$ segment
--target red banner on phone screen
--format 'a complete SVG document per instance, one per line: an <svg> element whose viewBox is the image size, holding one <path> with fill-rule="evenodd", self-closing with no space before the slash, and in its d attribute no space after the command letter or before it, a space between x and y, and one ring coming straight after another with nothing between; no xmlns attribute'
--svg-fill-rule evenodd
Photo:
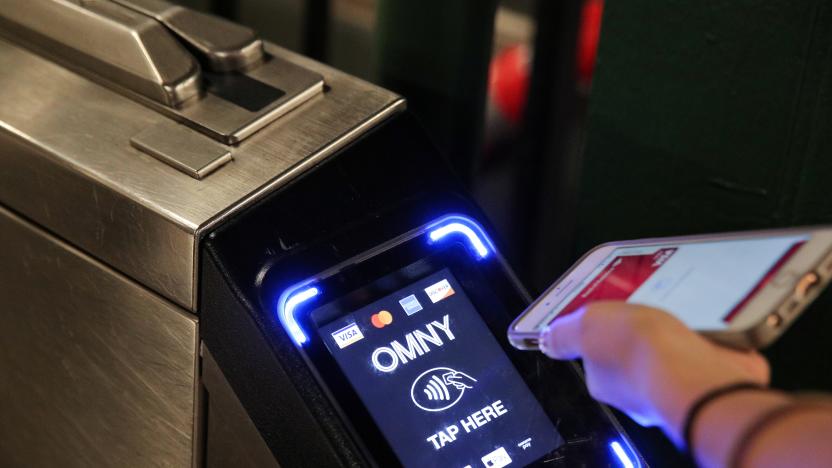
<svg viewBox="0 0 832 468"><path fill-rule="evenodd" d="M727 323L731 321L738 313L751 299L755 295L774 277L779 270L805 243L805 241L796 243L790 247L788 251L773 265L762 279L726 316L722 320Z"/></svg>
<svg viewBox="0 0 832 468"><path fill-rule="evenodd" d="M620 300L625 301L645 282L676 252L677 247L660 249L653 253L641 255L618 256L603 269L600 274L577 295L563 310L557 317L564 316L574 312L588 302L599 300Z"/></svg>
<svg viewBox="0 0 832 468"><path fill-rule="evenodd" d="M626 301L676 252L678 248L663 248L651 254L618 256L603 269L600 274L575 297L563 310L557 317L565 316L576 311L589 302L600 300L617 300ZM806 242L797 242L789 248L752 289L726 314L722 318L722 322L729 323L737 314L776 274L779 270L802 246Z"/></svg>

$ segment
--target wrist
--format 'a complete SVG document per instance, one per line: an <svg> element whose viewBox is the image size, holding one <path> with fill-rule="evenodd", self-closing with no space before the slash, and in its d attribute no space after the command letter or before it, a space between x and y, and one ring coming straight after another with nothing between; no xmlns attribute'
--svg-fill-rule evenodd
<svg viewBox="0 0 832 468"><path fill-rule="evenodd" d="M709 382L683 382L675 388L665 388L662 393L672 396L664 400L660 399L654 400L659 402L657 412L660 416L660 426L665 434L681 449L691 449L687 446L690 441L685 439L691 435L685 433L688 425L694 424L704 410L718 400L729 397L731 393L738 392L759 391L765 389L761 386L757 387L754 383L746 381L726 378Z"/></svg>
<svg viewBox="0 0 832 468"><path fill-rule="evenodd" d="M682 427L682 439L684 443L683 447L692 454L693 450L692 435L693 437L693 428L697 422L700 414L710 404L721 398L737 393L755 391L764 391L766 388L757 383L746 381L742 381L718 387L704 394L691 405L686 414Z"/></svg>
<svg viewBox="0 0 832 468"><path fill-rule="evenodd" d="M735 448L735 444L752 425L763 415L788 403L792 399L784 394L772 391L745 390L732 393L715 400L703 408L692 426L691 439L692 444L691 451L700 466L707 467L726 466Z"/></svg>
<svg viewBox="0 0 832 468"><path fill-rule="evenodd" d="M788 466L808 467L813 466L829 466L829 462L832 458L832 447L829 443L832 438L832 401L825 398L821 399L805 396L800 397L773 409L753 422L735 446L730 460L731 466L777 467Z"/></svg>

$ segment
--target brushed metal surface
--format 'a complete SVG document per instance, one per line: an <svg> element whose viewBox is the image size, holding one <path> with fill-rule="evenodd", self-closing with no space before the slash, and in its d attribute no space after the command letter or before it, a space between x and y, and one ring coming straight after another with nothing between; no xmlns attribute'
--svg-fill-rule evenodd
<svg viewBox="0 0 832 468"><path fill-rule="evenodd" d="M194 312L196 301L197 238L203 230L225 218L319 162L389 116L404 109L404 101L395 94L267 43L265 51L322 75L329 88L234 147L234 160L200 182L130 146L129 138L167 119L164 115L82 77L16 45L0 39L0 201L57 234L64 239Z"/></svg>
<svg viewBox="0 0 832 468"><path fill-rule="evenodd" d="M252 66L263 60L263 44L252 29L229 21L219 17L206 14L161 0L113 0L113 1L157 20L169 29L201 56L210 69L221 72L244 69Z"/></svg>
<svg viewBox="0 0 832 468"><path fill-rule="evenodd" d="M162 106L156 106L151 102L146 102L174 119L192 127L223 143L230 144L237 144L297 107L304 102L323 92L324 80L319 74L298 66L280 57L273 57L244 74L249 77L283 91L283 95L258 110L248 110L208 91L199 101L182 108L174 108Z"/></svg>
<svg viewBox="0 0 832 468"><path fill-rule="evenodd" d="M323 79L319 74L277 57L263 58L263 44L250 29L225 20L158 0L88 0L78 3L68 0L0 0L0 31L10 42L19 43L93 80L226 144L238 143L323 90ZM185 49L186 45L217 73L210 80L236 83L237 92L253 93L254 86L247 76L279 90L272 95L260 93L264 103L255 107L240 105L220 95L209 82L209 75L202 72L196 59Z"/></svg>
<svg viewBox="0 0 832 468"><path fill-rule="evenodd" d="M196 317L174 305L0 207L0 384L0 466L50 467L55 466L180 466L191 465L194 428L194 395L198 338Z"/></svg>
<svg viewBox="0 0 832 468"><path fill-rule="evenodd" d="M69 0L0 0L0 29L79 69L117 83L122 86L168 106L179 106L198 97L201 91L200 70L199 64L170 33L164 26L154 19L125 7L108 1L86 1L80 4Z"/></svg>
<svg viewBox="0 0 832 468"><path fill-rule="evenodd" d="M196 179L202 179L216 169L232 160L230 149L182 125L171 122L163 122L146 129L130 139L132 145Z"/></svg>

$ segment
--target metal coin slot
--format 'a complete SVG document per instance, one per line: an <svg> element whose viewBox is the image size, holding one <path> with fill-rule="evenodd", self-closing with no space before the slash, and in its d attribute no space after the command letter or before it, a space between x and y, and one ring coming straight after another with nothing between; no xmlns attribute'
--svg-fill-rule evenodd
<svg viewBox="0 0 832 468"><path fill-rule="evenodd" d="M258 112L285 95L284 91L274 87L240 73L228 73L222 74L205 72L205 81L208 91L251 112Z"/></svg>

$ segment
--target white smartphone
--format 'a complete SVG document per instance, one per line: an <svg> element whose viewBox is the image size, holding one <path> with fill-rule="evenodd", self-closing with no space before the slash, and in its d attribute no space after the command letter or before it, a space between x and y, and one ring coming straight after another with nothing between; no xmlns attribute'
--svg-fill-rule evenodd
<svg viewBox="0 0 832 468"><path fill-rule="evenodd" d="M539 332L554 320L574 312L592 300L618 300L660 308L673 314L693 329L722 344L743 349L762 348L774 342L828 283L832 274L832 226L794 229L746 232L616 242L600 245L586 254L511 324L508 333L511 344L520 349L538 349Z"/></svg>

